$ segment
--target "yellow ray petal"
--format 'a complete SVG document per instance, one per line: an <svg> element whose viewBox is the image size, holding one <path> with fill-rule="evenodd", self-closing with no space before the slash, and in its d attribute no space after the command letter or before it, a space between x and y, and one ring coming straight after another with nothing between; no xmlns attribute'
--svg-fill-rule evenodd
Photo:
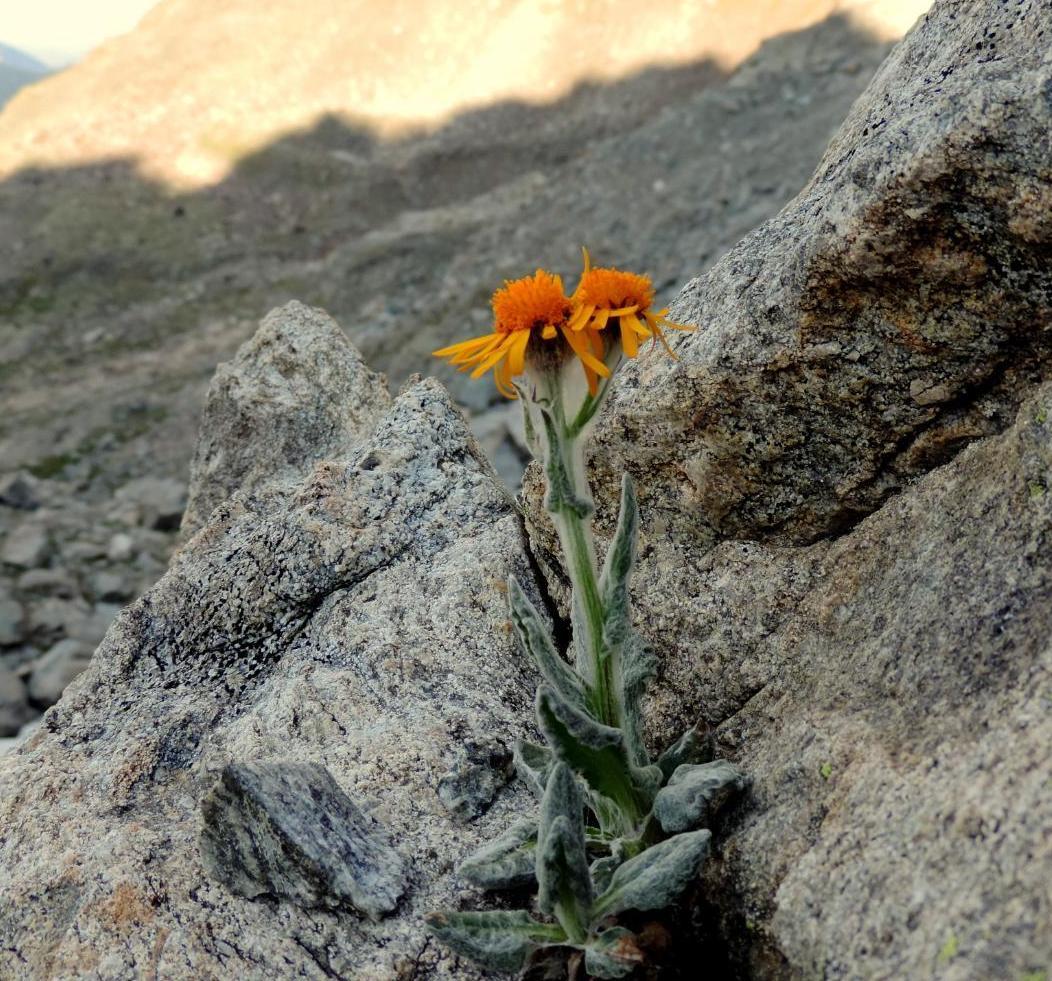
<svg viewBox="0 0 1052 981"><path fill-rule="evenodd" d="M635 358L638 353L638 341L635 333L625 319L619 320L622 345L626 356L630 358Z"/></svg>
<svg viewBox="0 0 1052 981"><path fill-rule="evenodd" d="M669 345L660 326L655 323L654 328L655 334L662 344L669 355L673 360L678 360L678 358Z"/></svg>
<svg viewBox="0 0 1052 981"><path fill-rule="evenodd" d="M595 311L595 305L587 305L577 308L571 317L567 326L576 331L584 328Z"/></svg>
<svg viewBox="0 0 1052 981"><path fill-rule="evenodd" d="M507 398L517 400L518 396L511 384L511 373L509 360L505 359L498 367L494 374L496 385L499 392Z"/></svg>
<svg viewBox="0 0 1052 981"><path fill-rule="evenodd" d="M467 352L450 358L450 363L456 365L469 364L474 364L488 356L491 351L500 344L505 335L496 332L490 339L489 343L477 350Z"/></svg>
<svg viewBox="0 0 1052 981"><path fill-rule="evenodd" d="M524 369L525 352L530 338L530 330L522 330L516 332L510 347L510 352L508 358L508 381L513 376L521 374Z"/></svg>
<svg viewBox="0 0 1052 981"><path fill-rule="evenodd" d="M606 352L603 337L598 331L592 330L588 330L586 334L590 342L593 353L601 360L605 359Z"/></svg>
<svg viewBox="0 0 1052 981"><path fill-rule="evenodd" d="M633 314L622 318L622 326L626 323L638 336L644 339L648 339L652 336L652 332L640 321L638 317Z"/></svg>
<svg viewBox="0 0 1052 981"><path fill-rule="evenodd" d="M590 395L595 396L598 391L598 377L596 373L586 365L582 364L582 365L586 378Z"/></svg>
<svg viewBox="0 0 1052 981"><path fill-rule="evenodd" d="M563 327L563 334L571 348L580 360L599 375L605 377L609 377L610 371L603 362L599 360L587 350L584 339L578 334Z"/></svg>
<svg viewBox="0 0 1052 981"><path fill-rule="evenodd" d="M459 342L432 352L432 356L442 357L446 357L463 353L483 347L495 337L500 336L493 333Z"/></svg>
<svg viewBox="0 0 1052 981"><path fill-rule="evenodd" d="M506 337L475 369L470 376L474 379L477 379L499 361L507 354L510 344L513 340L510 335L506 335Z"/></svg>
<svg viewBox="0 0 1052 981"><path fill-rule="evenodd" d="M667 318L668 309L667 307L659 311L647 315L648 322L652 319L662 326L684 331L694 331L698 328L693 325L680 324L672 321Z"/></svg>

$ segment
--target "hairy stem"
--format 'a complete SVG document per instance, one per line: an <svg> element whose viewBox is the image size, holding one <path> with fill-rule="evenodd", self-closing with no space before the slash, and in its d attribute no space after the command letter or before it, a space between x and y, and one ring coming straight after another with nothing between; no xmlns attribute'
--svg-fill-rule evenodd
<svg viewBox="0 0 1052 981"><path fill-rule="evenodd" d="M550 414L546 422L546 469L549 480L549 492L545 502L560 538L573 588L573 599L581 614L577 619L584 628L584 636L575 637L581 662L578 670L589 682L592 688L593 710L597 719L607 725L620 728L622 721L615 683L616 668L604 641L605 612L599 590L597 565L590 521L594 507L584 470L583 445L588 422L594 414L601 397L590 399L571 424L567 422L559 378L551 380L549 407Z"/></svg>

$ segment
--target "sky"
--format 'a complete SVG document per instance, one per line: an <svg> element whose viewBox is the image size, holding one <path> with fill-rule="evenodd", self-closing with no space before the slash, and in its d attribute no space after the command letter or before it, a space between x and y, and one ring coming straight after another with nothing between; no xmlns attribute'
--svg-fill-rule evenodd
<svg viewBox="0 0 1052 981"><path fill-rule="evenodd" d="M78 60L103 40L130 31L146 11L155 6L158 0L0 0L0 42L13 46L33 55L50 66L59 67Z"/></svg>

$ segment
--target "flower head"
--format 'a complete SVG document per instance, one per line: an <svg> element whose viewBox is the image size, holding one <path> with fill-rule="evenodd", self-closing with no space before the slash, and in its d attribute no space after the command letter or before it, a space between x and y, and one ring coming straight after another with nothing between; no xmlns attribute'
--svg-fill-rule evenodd
<svg viewBox="0 0 1052 981"><path fill-rule="evenodd" d="M667 319L667 308L656 311L651 310L654 300L654 289L649 277L609 267L591 267L589 252L584 249L584 270L577 288L573 295L574 311L569 327L574 331L602 331L612 322L619 328L622 347L628 357L636 358L640 340L660 341L671 356L675 357L663 333L663 328L691 331L693 327L677 324Z"/></svg>
<svg viewBox="0 0 1052 981"><path fill-rule="evenodd" d="M609 377L610 371L603 361L605 348L598 331L578 328L571 331L569 326L574 310L573 302L566 296L560 277L539 269L532 275L508 282L493 294L494 327L491 333L439 349L433 355L447 359L463 371L473 368L471 378L478 378L492 368L498 389L508 398L517 398L511 379L525 371L532 340L534 353L541 355L550 344L553 357L559 361L569 350L581 360L588 378L590 390L595 394L598 376Z"/></svg>

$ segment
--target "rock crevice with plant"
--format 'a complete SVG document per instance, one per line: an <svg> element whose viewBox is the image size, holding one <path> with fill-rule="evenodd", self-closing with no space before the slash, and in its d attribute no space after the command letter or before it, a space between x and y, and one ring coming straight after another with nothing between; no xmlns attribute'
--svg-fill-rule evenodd
<svg viewBox="0 0 1052 981"><path fill-rule="evenodd" d="M738 977L1045 978L1052 963L1052 828L1048 803L1052 733L1052 392L1048 342L1052 103L1047 98L1052 10L1047 3L938 0L860 98L813 180L779 218L762 226L680 294L672 317L704 328L669 340L678 358L629 358L606 393L589 463L597 553L610 565L624 473L638 477L638 555L626 587L654 667L640 706L643 743L665 749L703 716L721 753L748 774L749 798L718 818L719 853L698 870L699 911ZM700 789L633 751L632 718L614 715L628 678L594 672L587 632L602 605L574 604L540 466L525 486L526 525L446 393L432 380L391 396L327 315L292 303L216 379L191 492L197 528L155 587L120 614L88 668L18 751L0 758L0 975L6 977L324 977L479 981L494 974L426 932L426 915L484 906L463 884L519 883L519 893L494 897L503 921L460 932L486 958L558 951L612 974L645 941L620 886L650 884L639 863L706 836L687 804ZM609 370L584 327L563 336L577 400L598 397L605 374L575 351L573 342ZM516 337L488 338L469 351L506 370L521 388ZM578 624L567 660L551 656L547 600ZM542 806L511 772L516 739L523 772L545 774ZM596 786L581 775L593 734L602 773L628 777ZM591 312L579 316L628 354L620 322L599 327ZM544 669L538 723L537 671L513 632L523 632ZM565 465L572 503L587 485ZM249 429L257 399L273 414ZM595 594L603 600L602 565L594 563ZM666 901L679 877L660 875ZM533 435L544 456L543 416Z"/></svg>
<svg viewBox="0 0 1052 981"><path fill-rule="evenodd" d="M500 391L522 400L527 437L546 475L545 506L557 528L571 585L571 664L558 651L543 618L514 578L508 582L509 611L517 639L543 678L535 697L535 717L545 745L519 739L513 752L519 775L541 800L538 818L520 818L502 836L461 863L460 874L485 890L536 885L538 910L555 921L538 920L525 911L436 912L427 920L433 932L449 946L493 970L521 970L537 952L565 947L592 977L617 978L629 974L647 959L639 937L617 922L618 913L661 910L673 904L696 876L711 847L711 832L704 826L722 801L744 785L743 776L732 763L712 760L706 744L692 728L652 762L641 734L641 699L654 665L632 623L629 584L635 558L639 513L631 478L624 478L616 533L599 568L590 523L594 508L584 468L584 449L622 356L637 357L642 342L661 343L671 353L662 328L687 329L653 308L653 288L646 277L612 268L593 268L585 250L585 269L572 296L564 294L560 278L544 271L507 284L494 295L495 330L490 334L436 351L479 377L492 367Z"/></svg>

